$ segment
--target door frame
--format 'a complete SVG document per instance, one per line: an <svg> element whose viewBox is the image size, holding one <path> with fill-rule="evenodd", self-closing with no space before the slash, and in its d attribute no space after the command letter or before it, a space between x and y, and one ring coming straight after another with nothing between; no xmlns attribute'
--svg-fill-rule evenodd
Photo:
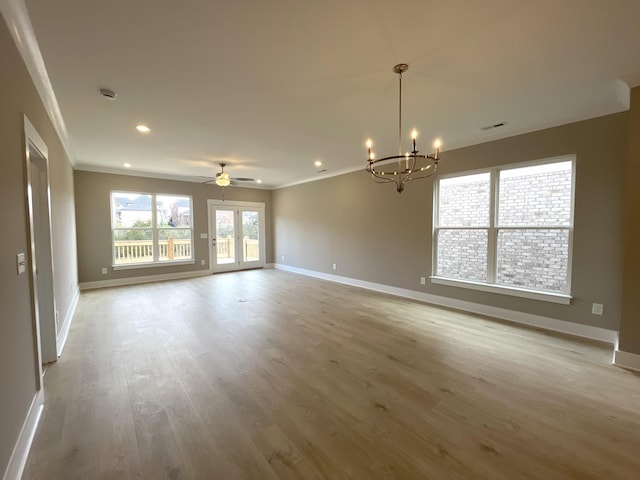
<svg viewBox="0 0 640 480"><path fill-rule="evenodd" d="M213 200L207 200L208 228L209 272L213 274L228 271L232 271L256 268L263 268L266 263L265 207L265 203L259 202L235 201ZM221 207L235 210L239 212L243 210L251 210L258 211L260 216L259 231L259 240L260 260L257 262L252 262L244 265L240 258L228 267L222 268L217 268L217 254L214 248L213 240L216 236L216 226L213 220L213 213L215 209ZM240 231L238 231L237 216L236 217L236 245L239 244Z"/></svg>
<svg viewBox="0 0 640 480"><path fill-rule="evenodd" d="M57 360L57 335L56 314L57 310L54 283L54 276L51 217L50 177L48 151L46 144L26 115L24 115L24 135L25 173L29 247L28 260L31 289L31 306L33 323L35 364L38 390L42 388L43 364ZM38 269L50 276L50 282L46 282L47 293L38 290ZM34 182L31 173L32 164L37 168L42 168L45 182ZM40 206L36 204L33 190L34 186L40 186L38 194L46 205L43 212ZM36 225L35 215L44 215L43 221L40 226ZM36 150L43 159L32 158L31 149ZM47 308L47 318L41 318L41 307ZM40 305L46 298L50 298L49 305ZM49 239L46 246L41 239L43 235ZM37 232L44 225L48 232ZM44 160L44 164L38 166L35 162Z"/></svg>

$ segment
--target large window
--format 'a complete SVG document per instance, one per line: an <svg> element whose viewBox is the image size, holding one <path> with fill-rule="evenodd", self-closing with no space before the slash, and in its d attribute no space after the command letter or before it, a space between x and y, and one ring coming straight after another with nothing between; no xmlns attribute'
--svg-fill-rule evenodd
<svg viewBox="0 0 640 480"><path fill-rule="evenodd" d="M490 287L497 287L497 291L535 297L535 292L568 299L570 294L570 267L573 218L574 162L572 157L512 167L500 168L440 178L436 183L433 282L456 284L494 291Z"/></svg>
<svg viewBox="0 0 640 480"><path fill-rule="evenodd" d="M187 261L193 261L192 234L192 197L129 192L111 192L111 213L113 260L113 265L135 265Z"/></svg>

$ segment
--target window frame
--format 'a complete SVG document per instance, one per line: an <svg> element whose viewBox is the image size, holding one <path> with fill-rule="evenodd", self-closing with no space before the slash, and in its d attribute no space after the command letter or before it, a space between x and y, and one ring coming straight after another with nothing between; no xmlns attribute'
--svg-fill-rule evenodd
<svg viewBox="0 0 640 480"><path fill-rule="evenodd" d="M195 264L194 239L194 209L193 196L186 194L160 193L154 193L146 191L127 191L118 189L116 190L111 190L109 195L110 213L111 248L112 266L113 270L121 270L158 267L172 265L182 265ZM160 260L159 235L159 230L167 230L167 227L158 226L157 198L162 196L173 197L182 197L189 198L190 206L190 227L170 227L179 230L190 230L190 244L191 259L169 260ZM115 264L114 231L131 230L151 231L151 237L153 256L153 260L148 262L125 263ZM116 227L114 224L114 207L113 194L134 195L142 196L147 195L151 197L151 227Z"/></svg>
<svg viewBox="0 0 640 480"><path fill-rule="evenodd" d="M572 298L572 272L575 200L576 158L575 154L547 158L441 175L437 176L434 182L434 202L432 230L432 274L429 280L434 284L438 284L539 300L569 305ZM556 163L571 162L571 180L570 217L569 226L541 226L521 225L497 226L499 211L499 192L500 172L515 169ZM496 280L498 271L497 259L498 255L498 235L499 231L525 229L532 230L539 229L564 230L568 231L567 277L565 292L554 292L529 288L497 284ZM489 227L439 227L440 180L489 172L490 176ZM487 230L487 282L437 276L438 263L437 252L439 231L444 230Z"/></svg>

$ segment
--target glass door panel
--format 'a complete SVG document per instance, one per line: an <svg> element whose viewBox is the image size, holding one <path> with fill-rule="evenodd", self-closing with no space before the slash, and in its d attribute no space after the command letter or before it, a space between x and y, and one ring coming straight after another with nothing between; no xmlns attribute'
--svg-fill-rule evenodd
<svg viewBox="0 0 640 480"><path fill-rule="evenodd" d="M215 241L216 257L216 265L222 265L236 263L235 234L235 209L215 209L215 226L216 236Z"/></svg>
<svg viewBox="0 0 640 480"><path fill-rule="evenodd" d="M256 262L260 261L260 242L259 233L260 229L259 220L259 211L243 210L241 215L242 227L242 249L243 253L242 262Z"/></svg>

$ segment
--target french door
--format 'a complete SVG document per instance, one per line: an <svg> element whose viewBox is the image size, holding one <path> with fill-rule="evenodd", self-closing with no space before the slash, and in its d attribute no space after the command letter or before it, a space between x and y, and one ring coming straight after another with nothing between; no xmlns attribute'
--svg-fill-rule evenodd
<svg viewBox="0 0 640 480"><path fill-rule="evenodd" d="M212 272L219 272L263 267L265 263L264 220L264 204L251 202L226 202L209 200L209 229L210 263Z"/></svg>

